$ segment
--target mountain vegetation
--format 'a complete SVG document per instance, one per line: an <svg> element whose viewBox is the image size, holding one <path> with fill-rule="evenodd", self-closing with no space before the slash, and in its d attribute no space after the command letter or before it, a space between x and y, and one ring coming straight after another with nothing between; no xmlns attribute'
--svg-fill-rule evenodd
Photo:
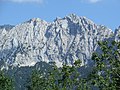
<svg viewBox="0 0 120 90"><path fill-rule="evenodd" d="M12 79L8 76L5 75L3 71L0 71L0 90L14 90L13 79Z"/></svg>
<svg viewBox="0 0 120 90"><path fill-rule="evenodd" d="M118 43L114 41L110 42L104 41L102 42L98 42L98 44L100 47L100 52L94 52L92 56L92 61L93 59L94 64L93 68L87 76L88 77L81 76L80 72L77 70L80 68L81 64L80 60L75 61L75 63L71 66L65 65L64 64L62 68L57 68L57 67L54 62L52 65L54 69L47 74L44 74L40 73L37 71L32 73L30 85L28 87L27 86L28 90L119 90L120 88L120 51L119 53L120 47L120 43Z"/></svg>

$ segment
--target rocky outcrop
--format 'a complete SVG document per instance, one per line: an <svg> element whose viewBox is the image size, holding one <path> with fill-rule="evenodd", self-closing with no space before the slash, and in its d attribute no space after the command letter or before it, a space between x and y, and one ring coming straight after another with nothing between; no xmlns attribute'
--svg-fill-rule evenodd
<svg viewBox="0 0 120 90"><path fill-rule="evenodd" d="M115 30L114 37L115 41L119 42L120 40L120 26Z"/></svg>
<svg viewBox="0 0 120 90"><path fill-rule="evenodd" d="M97 41L99 41L107 39L116 35L115 37L119 36L118 35L113 33L112 30L104 26L95 24L95 23L85 17L80 17L76 15L72 14L69 15L63 18L56 18L54 22L50 23L47 22L38 18L35 18L28 21L15 26L9 29L10 30L4 28L0 28L0 59L4 61L5 63L4 67L8 65L16 67L17 65L18 67L25 66L33 66L38 62L42 61L49 62L55 61L58 67L62 66L63 63L67 63L68 65L72 65L74 61L78 59L82 60L82 65L89 64L92 53L96 50L97 46Z"/></svg>

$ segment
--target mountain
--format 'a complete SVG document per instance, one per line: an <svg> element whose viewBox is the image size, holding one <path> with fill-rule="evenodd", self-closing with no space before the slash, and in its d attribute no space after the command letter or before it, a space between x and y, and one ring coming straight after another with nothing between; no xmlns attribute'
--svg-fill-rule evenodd
<svg viewBox="0 0 120 90"><path fill-rule="evenodd" d="M115 38L118 39L118 34L120 30L120 28L115 31L115 33L110 29L102 25L98 25L96 24L92 21L85 17L80 17L74 14L71 14L63 18L57 18L52 22L47 22L38 18L34 18L22 23L15 26L8 25L0 26L0 60L5 62L3 63L5 63L2 67L2 69L8 67L6 66L20 67L29 66L33 66L38 62L43 61L48 62L46 63L55 61L57 66L61 67L63 63L67 63L68 65L72 65L74 61L78 59L82 60L82 65L84 65L90 63L91 61L90 59L93 52L96 51L97 45L97 41L100 41L111 38Z"/></svg>
<svg viewBox="0 0 120 90"><path fill-rule="evenodd" d="M61 67L63 63L65 63L69 65L73 64L75 60L79 60L78 59L82 61L82 66L86 65L89 67L83 67L79 70L84 71L80 73L84 76L90 71L91 67L88 65L92 65L91 57L93 52L98 50L99 46L98 48L97 42L99 41L108 40L114 40L119 41L120 39L120 27L117 28L114 32L110 29L105 26L96 24L92 21L89 19L85 17L80 17L74 14L69 14L71 15L68 15L63 18L57 18L52 22L47 22L38 18L34 18L20 24L14 26L12 25L4 25L0 26L0 69L3 70L5 69L6 71L5 73L11 77L14 77L15 81L15 89L18 90L25 90L25 87L27 79L30 78L30 77L32 70L36 69L40 69L41 71L45 72L49 69L51 69L50 63L48 62L56 62L57 67ZM86 71L88 72L83 72Z"/></svg>
<svg viewBox="0 0 120 90"><path fill-rule="evenodd" d="M115 31L114 33L114 37L115 41L119 42L120 40L120 25Z"/></svg>

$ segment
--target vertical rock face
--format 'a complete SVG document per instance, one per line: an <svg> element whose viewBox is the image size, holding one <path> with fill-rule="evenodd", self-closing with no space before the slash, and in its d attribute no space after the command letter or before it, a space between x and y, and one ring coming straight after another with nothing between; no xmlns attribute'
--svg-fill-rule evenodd
<svg viewBox="0 0 120 90"><path fill-rule="evenodd" d="M120 41L120 26L115 30L114 37L115 41Z"/></svg>
<svg viewBox="0 0 120 90"><path fill-rule="evenodd" d="M78 59L82 60L82 65L87 64L90 62L91 54L92 56L93 51L95 51L97 47L97 41L107 39L113 36L114 34L111 29L108 28L104 26L98 25L93 22L85 17L80 17L73 14L72 14L62 18L56 18L55 22L49 23L47 22L38 18L35 18L11 28L8 29L10 30L6 30L6 28L0 28L0 59L5 61L6 65L19 66L33 66L38 62L43 61L48 62L55 61L58 67L62 66L62 63L66 63L70 65L72 65L74 61ZM117 38L119 34L115 34L115 38ZM115 32L117 33L119 30Z"/></svg>

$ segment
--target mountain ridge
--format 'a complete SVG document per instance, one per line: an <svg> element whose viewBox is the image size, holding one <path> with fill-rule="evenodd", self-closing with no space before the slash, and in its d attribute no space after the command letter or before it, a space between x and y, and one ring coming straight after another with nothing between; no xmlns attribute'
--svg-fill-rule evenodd
<svg viewBox="0 0 120 90"><path fill-rule="evenodd" d="M95 24L94 22L89 19L85 17L80 17L74 14L69 14L71 15L66 16L63 18L57 18L52 22L47 22L38 18L34 18L29 20L29 21L24 22L13 27L9 30L3 29L0 28L0 60L3 60L6 64L14 67L18 66L22 67L23 66L34 66L37 62L44 61L48 63L49 62L56 62L57 66L61 67L63 63L67 63L68 65L72 65L74 61L78 59L82 60L82 65L85 65L92 61L90 60L92 53L96 50L97 46L97 41L101 41L105 39L114 38L112 39L118 40L119 28L117 29L118 31L113 32L112 30L104 26Z"/></svg>

